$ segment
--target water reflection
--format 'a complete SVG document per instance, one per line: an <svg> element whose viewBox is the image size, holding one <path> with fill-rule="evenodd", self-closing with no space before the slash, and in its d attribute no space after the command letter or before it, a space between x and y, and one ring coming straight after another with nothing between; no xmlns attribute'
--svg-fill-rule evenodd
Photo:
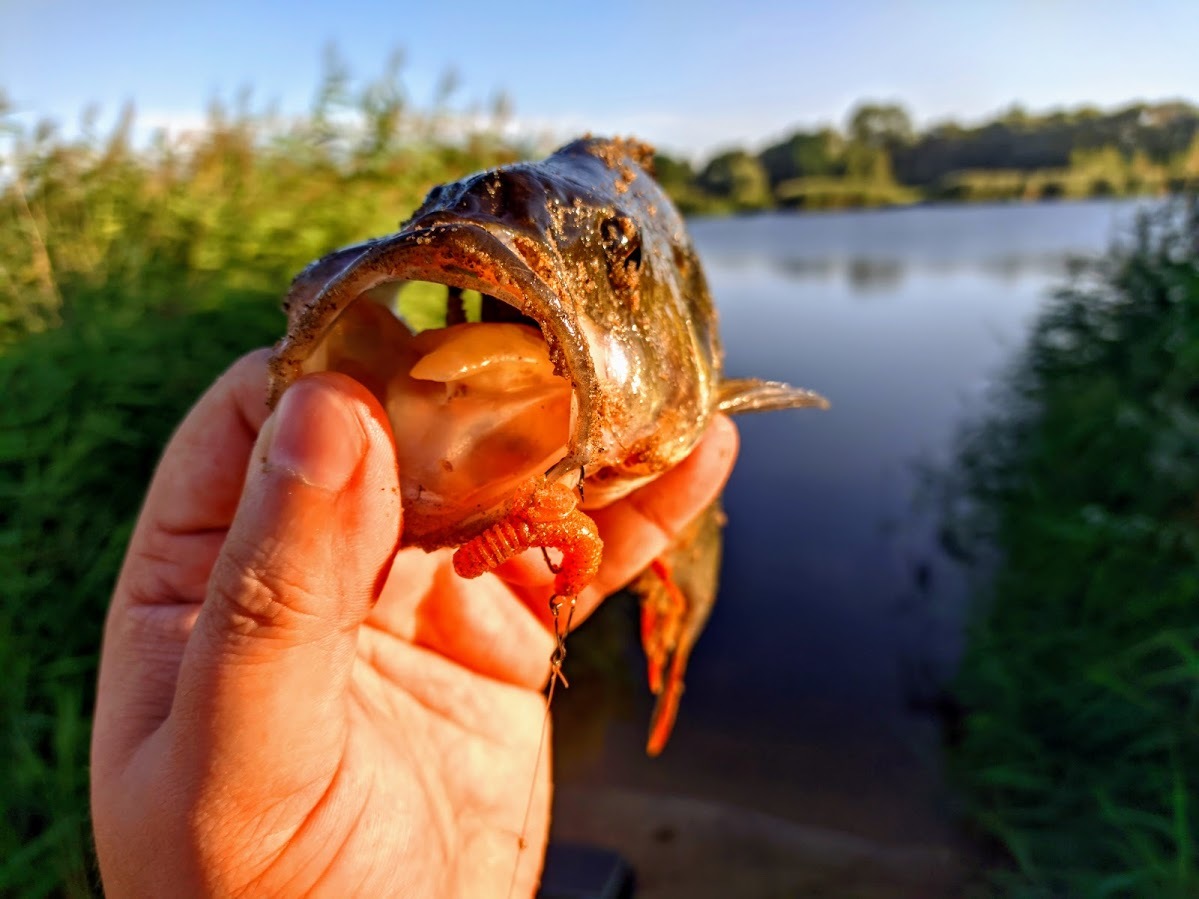
<svg viewBox="0 0 1199 899"><path fill-rule="evenodd" d="M836 260L828 258L814 259L802 256L784 256L775 260L774 265L779 274L790 280L804 280L827 281L840 277L841 267ZM715 264L728 268L737 266L735 261L725 257Z"/></svg>
<svg viewBox="0 0 1199 899"><path fill-rule="evenodd" d="M1085 203L954 207L925 206L899 210L818 214L799 217L770 214L750 218L697 220L690 227L709 269L734 270L770 269L784 279L829 284L846 284L862 295L889 293L908 277L987 276L1006 283L1025 278L1060 278L1067 272L1071 258L1087 255L1107 245L1131 217L1132 203L1093 200Z"/></svg>
<svg viewBox="0 0 1199 899"><path fill-rule="evenodd" d="M895 291L899 287L904 275L904 265L901 261L893 259L872 259L868 257L859 257L850 260L847 273L850 286L855 293L880 295Z"/></svg>
<svg viewBox="0 0 1199 899"><path fill-rule="evenodd" d="M814 259L808 256L785 256L770 260L758 260L725 256L716 260L717 267L729 270L744 270L759 264L768 264L773 271L786 280L831 283L844 282L858 295L892 294L905 278L911 276L951 276L959 274L980 274L1008 284L1024 277L1057 278L1066 276L1072 256L1055 253L1025 255L998 255L987 259L962 261L940 260L913 262L894 257L855 256L842 260L831 258Z"/></svg>
<svg viewBox="0 0 1199 899"><path fill-rule="evenodd" d="M897 840L936 839L942 831L934 728L911 713L928 702L960 651L965 586L962 574L937 546L935 521L916 510L917 462L946 458L957 421L978 402L1073 257L1101 251L1134 214L1132 205L1096 202L1077 204L913 209L898 211L708 220L692 226L720 310L730 375L778 378L819 390L833 401L833 409L741 419L742 454L725 496L729 520L721 597L694 654L675 739L660 762L642 757L649 703L643 688L606 724L604 745L574 773L581 781L694 794L746 804L807 823Z"/></svg>

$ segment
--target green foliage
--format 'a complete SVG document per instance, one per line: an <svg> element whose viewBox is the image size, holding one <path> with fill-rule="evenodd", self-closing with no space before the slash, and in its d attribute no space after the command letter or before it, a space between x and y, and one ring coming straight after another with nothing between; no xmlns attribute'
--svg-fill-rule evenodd
<svg viewBox="0 0 1199 899"><path fill-rule="evenodd" d="M706 193L698 186L695 172L689 161L677 159L658 152L654 158L654 167L657 180L684 215L707 213L724 213L732 211L731 204L718 200Z"/></svg>
<svg viewBox="0 0 1199 899"><path fill-rule="evenodd" d="M770 187L766 173L758 159L745 151L735 150L715 156L700 173L697 180L700 188L708 194L725 201L737 210L749 210L765 208L771 205Z"/></svg>
<svg viewBox="0 0 1199 899"><path fill-rule="evenodd" d="M132 321L146 309L207 309L222 304L227 291L279 291L302 265L333 247L392 230L432 186L473 170L516 159L519 153L484 133L451 144L439 138L439 112L424 116L406 109L396 80L397 63L347 108L341 99L351 93L344 70L333 60L311 117L284 127L244 109L232 114L214 103L206 130L185 140L158 139L148 152L130 145L131 110L107 140L61 141L48 126L15 133L9 155L0 158L12 175L0 195L0 271L0 345L73 319L82 300L104 303L107 314Z"/></svg>
<svg viewBox="0 0 1199 899"><path fill-rule="evenodd" d="M1171 174L1176 178L1187 183L1193 187L1199 188L1199 133L1196 133L1189 146L1175 156L1171 163Z"/></svg>
<svg viewBox="0 0 1199 899"><path fill-rule="evenodd" d="M1085 270L1045 311L1009 381L1004 404L963 436L946 542L967 551L992 577L971 637L956 692L967 710L964 741L953 751L954 770L969 799L972 819L1007 849L1014 868L998 877L1006 894L1184 896L1199 894L1199 511L1199 411L1199 206L1143 221L1133 246Z"/></svg>
<svg viewBox="0 0 1199 899"><path fill-rule="evenodd" d="M1020 170L966 170L954 173L941 181L937 188L936 197L940 199L985 202L1024 198L1026 194L1027 175Z"/></svg>
<svg viewBox="0 0 1199 899"><path fill-rule="evenodd" d="M680 160L659 152L654 155L653 165L656 179L662 187L669 192L689 184L695 179L695 173L691 164L685 160Z"/></svg>
<svg viewBox="0 0 1199 899"><path fill-rule="evenodd" d="M909 114L902 106L895 104L865 103L856 107L850 114L848 133L852 141L866 147L891 151L908 144L913 140L915 132Z"/></svg>
<svg viewBox="0 0 1199 899"><path fill-rule="evenodd" d="M0 802L0 892L42 895L63 890L73 895L87 895L90 869L86 792L87 749L97 647L107 601L140 501L161 448L185 410L236 356L279 335L283 322L275 294L228 296L221 309L180 314L153 311L134 323L112 323L86 312L69 325L27 338L0 357L0 521L0 581L6 589L0 609L0 707L6 723L4 754L9 777ZM101 311L122 298L79 296Z"/></svg>
<svg viewBox="0 0 1199 899"><path fill-rule="evenodd" d="M885 148L872 146L854 141L848 145L843 158L845 178L879 185L889 185L894 183L890 153Z"/></svg>
<svg viewBox="0 0 1199 899"><path fill-rule="evenodd" d="M915 202L920 197L915 191L884 181L810 177L792 179L777 186L776 193L777 203L784 208L799 208L811 210L820 210L903 205Z"/></svg>
<svg viewBox="0 0 1199 899"><path fill-rule="evenodd" d="M976 201L1063 199L1081 199L1093 196L1126 195L1131 183L1126 175L1105 170L1085 164L1076 169L1040 170L1029 172L1014 170L981 171L973 170L956 173L939 184L935 194L938 199Z"/></svg>
<svg viewBox="0 0 1199 899"><path fill-rule="evenodd" d="M946 122L918 135L905 108L895 104L863 103L850 113L845 134L830 128L814 131L797 131L762 150L757 157L767 187L745 150L728 150L712 158L696 176L688 165L663 157L660 172L665 187L685 213L719 213L770 208L835 208L886 205L932 200L967 201L1025 200L1177 193L1199 185L1199 109L1181 103L1137 104L1108 114L1090 107L1038 116L1015 106L988 123L973 128Z"/></svg>
<svg viewBox="0 0 1199 899"><path fill-rule="evenodd" d="M293 275L307 262L336 246L393 230L432 185L518 157L517 151L486 132L445 140L445 105L453 86L447 79L440 106L425 115L408 107L398 80L398 56L382 78L356 91L345 66L331 51L310 118L283 126L266 116L213 104L205 131L179 140L159 135L148 148L133 146L131 108L110 136L65 141L47 124L25 130L4 119L5 102L0 100L0 205L0 515L0 702L5 778L0 789L0 895L90 895L97 892L87 816L87 759L97 651L106 606L143 492L171 430L204 389L237 355L278 338L285 325L278 305ZM430 324L428 285L415 285L401 300L418 324Z"/></svg>
<svg viewBox="0 0 1199 899"><path fill-rule="evenodd" d="M841 158L844 151L844 141L839 134L831 129L824 129L814 133L796 132L783 141L768 147L759 154L759 159L767 173L772 188L776 190L782 183L798 178L827 178L841 173Z"/></svg>
<svg viewBox="0 0 1199 899"><path fill-rule="evenodd" d="M1034 115L1018 108L973 129L949 123L932 128L892 154L897 180L915 186L930 187L963 170L1011 170L1027 172L1067 168L1078 151L1102 151L1109 148L1117 151L1128 166L1139 152L1144 164L1161 171L1190 144L1199 129L1199 110L1184 104L1172 103L1155 105L1137 104L1105 114L1085 107L1074 111Z"/></svg>

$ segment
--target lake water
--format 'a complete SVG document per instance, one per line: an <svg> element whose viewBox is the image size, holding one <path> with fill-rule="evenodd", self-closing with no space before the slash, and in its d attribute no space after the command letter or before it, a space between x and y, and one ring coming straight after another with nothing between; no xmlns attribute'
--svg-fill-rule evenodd
<svg viewBox="0 0 1199 899"><path fill-rule="evenodd" d="M913 703L951 673L961 648L966 592L964 577L937 548L933 518L916 505L919 464L946 462L958 423L980 411L988 386L1014 352L1048 293L1065 282L1069 258L1100 252L1130 225L1135 207L1124 202L913 208L900 210L699 220L690 225L721 313L729 374L790 381L825 393L833 409L741 417L742 453L725 497L729 521L720 599L693 656L678 726L663 757L648 761L642 751L649 704L642 687L633 714L608 721L600 747L564 775L567 782L697 796L768 812L811 826L847 831L896 845L938 841L947 831L935 722L913 709Z"/></svg>

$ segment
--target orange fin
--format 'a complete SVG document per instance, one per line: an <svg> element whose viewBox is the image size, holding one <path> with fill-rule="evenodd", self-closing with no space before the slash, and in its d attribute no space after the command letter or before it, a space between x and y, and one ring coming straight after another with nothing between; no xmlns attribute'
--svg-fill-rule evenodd
<svg viewBox="0 0 1199 899"><path fill-rule="evenodd" d="M689 605L688 601L674 581L670 566L661 559L654 559L645 576L657 578L643 592L641 610L641 638L647 661L647 674L650 691L656 696L662 694L664 679L668 669L673 673L673 664L683 624Z"/></svg>
<svg viewBox="0 0 1199 899"><path fill-rule="evenodd" d="M724 517L718 499L684 529L675 545L655 561L631 586L641 597L641 621L642 641L647 659L647 673L651 691L657 698L651 722L646 752L654 757L663 750L671 734L684 688L684 677L690 654L704 627L716 597L721 553L721 530Z"/></svg>

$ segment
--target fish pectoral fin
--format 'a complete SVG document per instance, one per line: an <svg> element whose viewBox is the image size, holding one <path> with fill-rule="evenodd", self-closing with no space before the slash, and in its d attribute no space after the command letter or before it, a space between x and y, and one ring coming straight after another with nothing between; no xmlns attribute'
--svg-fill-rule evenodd
<svg viewBox="0 0 1199 899"><path fill-rule="evenodd" d="M684 688L684 677L690 654L706 623L716 597L721 555L721 532L724 516L717 499L684 529L673 546L652 562L650 566L630 587L641 597L641 637L647 660L647 673L651 692L657 697L651 721L646 753L657 756L669 741Z"/></svg>
<svg viewBox="0 0 1199 899"><path fill-rule="evenodd" d="M818 393L807 389L793 387L785 383L755 379L730 379L721 383L717 392L717 409L721 412L731 414L799 408L811 408L828 409L830 405L828 400Z"/></svg>

